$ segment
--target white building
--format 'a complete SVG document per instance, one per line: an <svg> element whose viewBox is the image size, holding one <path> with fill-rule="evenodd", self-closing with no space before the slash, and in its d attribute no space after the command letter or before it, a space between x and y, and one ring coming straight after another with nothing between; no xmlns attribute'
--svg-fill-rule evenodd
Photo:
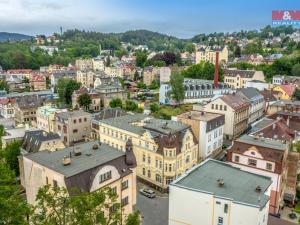
<svg viewBox="0 0 300 225"><path fill-rule="evenodd" d="M171 71L172 70L168 67L161 67L159 72L160 76L160 83L165 83L170 81Z"/></svg>
<svg viewBox="0 0 300 225"><path fill-rule="evenodd" d="M246 172L220 161L208 159L188 172L186 174L170 184L169 207L169 225L252 225L267 225L268 221L269 197L270 191L271 179L266 177Z"/></svg>
<svg viewBox="0 0 300 225"><path fill-rule="evenodd" d="M283 84L283 83L285 76L279 75L275 75L277 76L273 76L272 80L272 84L275 85L279 85Z"/></svg>
<svg viewBox="0 0 300 225"><path fill-rule="evenodd" d="M252 80L250 81L246 81L245 89L246 88L252 87L258 89L260 91L264 91L262 90L268 89L270 88L270 84L262 81L256 80Z"/></svg>

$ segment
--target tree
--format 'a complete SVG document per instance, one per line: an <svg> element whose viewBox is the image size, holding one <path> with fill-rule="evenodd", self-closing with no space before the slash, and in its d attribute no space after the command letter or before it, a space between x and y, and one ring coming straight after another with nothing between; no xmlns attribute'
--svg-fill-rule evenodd
<svg viewBox="0 0 300 225"><path fill-rule="evenodd" d="M5 161L9 167L10 169L14 171L16 175L19 175L19 166L18 157L20 154L20 150L22 143L22 141L14 141L10 143L9 143L4 150L3 155Z"/></svg>
<svg viewBox="0 0 300 225"><path fill-rule="evenodd" d="M184 88L183 84L184 78L181 74L177 73L172 73L170 79L170 85L171 89L168 94L172 99L176 100L176 103L178 104L182 103L181 102L184 98Z"/></svg>
<svg viewBox="0 0 300 225"><path fill-rule="evenodd" d="M6 90L4 91L9 92L9 86L6 81L2 80L0 82L0 90Z"/></svg>
<svg viewBox="0 0 300 225"><path fill-rule="evenodd" d="M140 225L141 223L140 214L139 212L135 212L131 214L130 214L127 219L126 221L126 225Z"/></svg>
<svg viewBox="0 0 300 225"><path fill-rule="evenodd" d="M5 130L3 125L1 123L0 125L0 152L2 149L2 138L5 134Z"/></svg>
<svg viewBox="0 0 300 225"><path fill-rule="evenodd" d="M159 111L160 107L157 103L154 103L150 104L150 109L151 113L154 113Z"/></svg>
<svg viewBox="0 0 300 225"><path fill-rule="evenodd" d="M292 67L292 75L295 76L300 76L300 63L296 64Z"/></svg>
<svg viewBox="0 0 300 225"><path fill-rule="evenodd" d="M195 45L194 44L189 42L190 43L186 43L184 47L184 50L190 53L193 53L195 50Z"/></svg>
<svg viewBox="0 0 300 225"><path fill-rule="evenodd" d="M140 67L144 67L144 65L147 59L147 54L146 52L138 51L140 52L136 52L136 66Z"/></svg>
<svg viewBox="0 0 300 225"><path fill-rule="evenodd" d="M130 222L130 225L140 224L139 215L129 215L127 219L123 218L121 204L119 203L117 194L108 188L105 188L91 193L81 192L75 189L70 191L70 193L64 188L56 187L52 188L48 185L40 189L37 195L37 204L35 210L35 212L31 218L34 225L80 225L92 225L96 224L107 225L119 224L123 219Z"/></svg>
<svg viewBox="0 0 300 225"><path fill-rule="evenodd" d="M109 104L111 108L122 108L123 104L121 99L119 98L115 98L111 100Z"/></svg>
<svg viewBox="0 0 300 225"><path fill-rule="evenodd" d="M241 57L241 48L238 46L236 46L234 50L234 56L237 57Z"/></svg>
<svg viewBox="0 0 300 225"><path fill-rule="evenodd" d="M158 80L153 80L152 83L147 87L150 89L158 89L160 86L160 84Z"/></svg>
<svg viewBox="0 0 300 225"><path fill-rule="evenodd" d="M4 161L0 161L0 219L0 224L5 225L7 224L22 225L28 224L27 217L31 211L29 207L24 199L21 194L22 193L21 189L19 185L17 185L15 174Z"/></svg>
<svg viewBox="0 0 300 225"><path fill-rule="evenodd" d="M134 79L133 77L134 81L137 81L139 78L139 73L136 71L134 74Z"/></svg>
<svg viewBox="0 0 300 225"><path fill-rule="evenodd" d="M125 105L125 107L124 107L126 111L130 111L133 112L138 110L138 106L135 102L130 100L126 100Z"/></svg>
<svg viewBox="0 0 300 225"><path fill-rule="evenodd" d="M147 87L146 84L142 83L144 82L140 82L138 83L137 84L137 88L144 89L148 88Z"/></svg>
<svg viewBox="0 0 300 225"><path fill-rule="evenodd" d="M89 94L88 93L84 93L80 95L79 95L77 99L78 104L82 107L83 107L87 110L88 110L90 105L92 102L92 100Z"/></svg>
<svg viewBox="0 0 300 225"><path fill-rule="evenodd" d="M299 101L300 99L300 89L297 88L295 92L293 97L297 100Z"/></svg>
<svg viewBox="0 0 300 225"><path fill-rule="evenodd" d="M72 95L74 91L79 89L81 85L81 84L76 81L72 79L66 78L61 78L58 80L57 87L57 91L60 103L70 105L72 101Z"/></svg>

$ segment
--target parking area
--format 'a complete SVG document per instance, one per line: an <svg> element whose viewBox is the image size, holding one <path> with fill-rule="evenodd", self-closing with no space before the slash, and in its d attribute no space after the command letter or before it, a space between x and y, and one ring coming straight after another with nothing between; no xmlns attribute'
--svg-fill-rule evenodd
<svg viewBox="0 0 300 225"><path fill-rule="evenodd" d="M157 194L155 198L151 199L144 196L139 193L139 189L144 188L148 188L146 185L139 183L138 184L137 202L136 209L140 211L142 219L142 225L167 225L168 223L168 196L165 194L161 194L157 192L156 191Z"/></svg>

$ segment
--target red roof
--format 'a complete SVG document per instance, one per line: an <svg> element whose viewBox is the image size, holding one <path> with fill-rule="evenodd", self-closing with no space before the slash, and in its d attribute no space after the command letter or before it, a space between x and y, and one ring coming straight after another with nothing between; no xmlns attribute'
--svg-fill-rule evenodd
<svg viewBox="0 0 300 225"><path fill-rule="evenodd" d="M5 104L12 103L16 103L16 99L12 99L14 98L10 99L4 98L5 99L0 99L0 104Z"/></svg>
<svg viewBox="0 0 300 225"><path fill-rule="evenodd" d="M291 84L286 84L288 85L280 85L280 86L282 89L283 90L290 96L293 96L294 92L295 92L296 88L295 86Z"/></svg>
<svg viewBox="0 0 300 225"><path fill-rule="evenodd" d="M12 70L7 70L7 73L10 74L19 74L26 73L24 74L29 73L33 72L32 71L31 69L10 69Z"/></svg>
<svg viewBox="0 0 300 225"><path fill-rule="evenodd" d="M36 82L34 81L40 82L44 82L45 81L45 77L41 75L35 75L31 78L31 82Z"/></svg>

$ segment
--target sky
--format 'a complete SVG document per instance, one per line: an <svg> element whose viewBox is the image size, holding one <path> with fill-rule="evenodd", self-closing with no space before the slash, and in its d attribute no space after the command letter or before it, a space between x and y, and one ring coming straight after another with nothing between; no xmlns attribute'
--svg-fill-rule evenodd
<svg viewBox="0 0 300 225"><path fill-rule="evenodd" d="M229 32L253 29L258 29L271 24L271 14L272 10L300 10L300 0L0 0L0 32L14 32L32 35L43 34L49 35L55 32L59 32L59 27L62 26L63 30L72 29L80 29L104 32L121 32L129 30L144 29L155 31L182 38L189 38L197 34L203 33L220 32Z"/></svg>

